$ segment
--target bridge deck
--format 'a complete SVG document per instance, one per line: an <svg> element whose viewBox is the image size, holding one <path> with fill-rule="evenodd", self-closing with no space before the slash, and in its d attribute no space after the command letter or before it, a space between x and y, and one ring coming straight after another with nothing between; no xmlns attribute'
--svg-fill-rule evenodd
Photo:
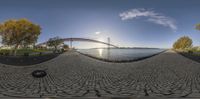
<svg viewBox="0 0 200 99"><path fill-rule="evenodd" d="M83 38L64 38L61 40L65 41L69 41L72 42L73 41L77 41L90 42L99 43L111 46L116 47L118 46L112 44L101 41L91 39ZM48 42L43 42L45 43L41 43L36 46L38 46L46 44Z"/></svg>

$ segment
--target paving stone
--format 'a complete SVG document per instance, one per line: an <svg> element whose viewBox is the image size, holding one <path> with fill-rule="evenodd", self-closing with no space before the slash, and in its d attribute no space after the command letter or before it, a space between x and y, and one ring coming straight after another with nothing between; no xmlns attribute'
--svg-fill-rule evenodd
<svg viewBox="0 0 200 99"><path fill-rule="evenodd" d="M160 97L181 98L192 98L190 97L200 98L200 64L186 58L176 53L171 51L166 52L158 55L147 59L136 62L126 63L110 63L104 62L90 58L86 56L81 55L75 52L69 52L61 55L49 61L40 64L29 66L12 66L0 64L0 96L5 98L10 97L34 97L32 98L42 97L46 98L47 97L115 97L130 96L134 97L153 96ZM30 74L35 70L45 70L47 74L44 78L35 78Z"/></svg>

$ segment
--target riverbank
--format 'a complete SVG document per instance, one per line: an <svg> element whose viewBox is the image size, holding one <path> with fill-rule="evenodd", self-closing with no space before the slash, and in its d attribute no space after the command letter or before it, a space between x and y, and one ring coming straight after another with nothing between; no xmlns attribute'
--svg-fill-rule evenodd
<svg viewBox="0 0 200 99"><path fill-rule="evenodd" d="M114 63L106 62L98 60L85 56L73 51L66 52L53 59L39 64L33 65L27 67L13 66L2 64L0 64L0 98L9 97L16 97L20 98L25 97L38 98L42 97L44 98L63 97L67 98L74 97L96 98L97 97L144 97L151 98L149 97L176 98L200 98L200 77L200 63L193 61L182 56L171 50L146 59L139 61L127 63ZM31 73L36 70L45 70L47 74L44 78L36 78L32 77Z"/></svg>
<svg viewBox="0 0 200 99"><path fill-rule="evenodd" d="M192 60L200 63L200 52L191 52L179 51L175 51L178 53L183 56Z"/></svg>

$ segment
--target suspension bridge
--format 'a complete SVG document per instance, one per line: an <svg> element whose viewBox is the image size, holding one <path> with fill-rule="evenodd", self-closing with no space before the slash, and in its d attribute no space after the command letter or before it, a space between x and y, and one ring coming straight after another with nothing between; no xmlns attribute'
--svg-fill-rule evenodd
<svg viewBox="0 0 200 99"><path fill-rule="evenodd" d="M97 40L86 38L61 38L61 40L65 41L63 42L67 41L70 42L70 47L72 48L73 47L73 43L71 43L75 41L86 42L90 42L103 44L108 45L109 48L111 46L117 48L119 47L110 43L110 38L108 38L108 42L105 42ZM42 43L40 43L36 46L39 46L46 45L48 41Z"/></svg>

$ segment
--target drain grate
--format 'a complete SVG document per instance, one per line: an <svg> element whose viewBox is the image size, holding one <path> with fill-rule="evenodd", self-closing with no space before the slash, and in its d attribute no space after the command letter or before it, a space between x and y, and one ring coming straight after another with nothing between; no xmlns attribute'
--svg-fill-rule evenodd
<svg viewBox="0 0 200 99"><path fill-rule="evenodd" d="M32 72L32 76L36 78L41 78L46 76L47 74L45 70L36 70Z"/></svg>

